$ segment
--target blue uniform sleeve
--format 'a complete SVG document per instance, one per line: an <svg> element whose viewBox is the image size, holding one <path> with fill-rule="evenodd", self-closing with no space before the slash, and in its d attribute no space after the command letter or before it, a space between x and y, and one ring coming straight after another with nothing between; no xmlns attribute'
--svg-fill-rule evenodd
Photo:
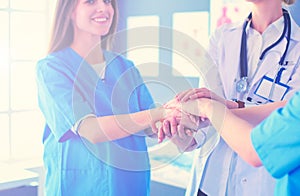
<svg viewBox="0 0 300 196"><path fill-rule="evenodd" d="M298 91L291 100L287 104L284 108L279 109L271 114L268 118L259 125L252 130L251 136L252 142L262 162L266 169L270 172L272 176L276 178L280 178L296 169L300 164L300 155L299 157L300 147L300 94Z"/></svg>
<svg viewBox="0 0 300 196"><path fill-rule="evenodd" d="M66 140L70 137L75 136L71 129L79 119L89 114L93 114L93 110L85 99L81 95L78 89L76 90L74 83L75 78L75 74L62 62L61 62L56 59L45 59L38 62L37 67L37 82L38 92L39 106L46 120L47 125L49 126L56 139L61 142Z"/></svg>

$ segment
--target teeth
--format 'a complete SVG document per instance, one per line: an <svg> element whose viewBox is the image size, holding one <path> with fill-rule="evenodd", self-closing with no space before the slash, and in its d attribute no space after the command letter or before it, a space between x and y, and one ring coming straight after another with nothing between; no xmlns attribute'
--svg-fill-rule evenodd
<svg viewBox="0 0 300 196"><path fill-rule="evenodd" d="M93 20L97 22L103 22L107 21L107 18L94 18Z"/></svg>

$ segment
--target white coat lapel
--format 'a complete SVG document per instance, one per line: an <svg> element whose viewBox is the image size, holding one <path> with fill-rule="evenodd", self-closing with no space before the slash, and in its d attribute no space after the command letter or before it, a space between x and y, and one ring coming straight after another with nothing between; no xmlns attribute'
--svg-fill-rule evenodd
<svg viewBox="0 0 300 196"><path fill-rule="evenodd" d="M226 98L232 98L232 92L235 92L235 82L234 82L237 77L239 77L240 73L240 56L241 38L241 34L242 30L241 26L231 30L235 31L233 36L231 31L230 33L229 31L228 35L224 35L224 46L222 60L221 62L225 62L223 63L222 63L219 69L220 70L220 74L224 83L225 94Z"/></svg>
<svg viewBox="0 0 300 196"><path fill-rule="evenodd" d="M262 64L256 74L251 80L251 86L258 82L262 77L268 73L273 70L277 71L278 67L278 63L286 47L287 40L285 39L276 46L269 52L265 55L265 59L263 60ZM290 51L294 41L299 42L300 40L300 29L293 19L291 17L291 34L290 47L288 53L289 55L289 51ZM289 56L288 54L287 57Z"/></svg>
<svg viewBox="0 0 300 196"><path fill-rule="evenodd" d="M265 75L266 75L271 72L271 73L275 73L279 66L279 64L278 64L283 53L286 47L286 43L287 43L286 39L285 39L282 41L272 49L268 52L266 54L264 58L261 63L258 64L256 73L253 77L252 75L253 78L250 77L251 86L255 84Z"/></svg>

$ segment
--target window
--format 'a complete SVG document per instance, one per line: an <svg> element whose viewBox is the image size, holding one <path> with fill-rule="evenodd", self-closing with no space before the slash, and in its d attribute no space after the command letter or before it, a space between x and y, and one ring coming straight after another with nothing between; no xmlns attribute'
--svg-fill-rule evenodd
<svg viewBox="0 0 300 196"><path fill-rule="evenodd" d="M0 161L25 160L23 159L41 158L42 152L42 136L44 123L44 119L39 111L37 103L37 97L35 79L35 66L38 59L45 56L48 43L48 38L50 15L54 2L46 0L0 0L0 21L2 28L0 32L0 92L1 96L0 109Z"/></svg>

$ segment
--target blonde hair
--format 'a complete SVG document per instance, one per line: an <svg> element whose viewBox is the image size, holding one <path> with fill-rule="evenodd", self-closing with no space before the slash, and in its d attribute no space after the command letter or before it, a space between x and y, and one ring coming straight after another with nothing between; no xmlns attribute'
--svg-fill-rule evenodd
<svg viewBox="0 0 300 196"><path fill-rule="evenodd" d="M50 41L48 52L49 53L51 53L60 50L69 46L70 46L73 40L74 32L71 17L72 13L75 8L77 4L78 0L58 0L56 7L53 26ZM103 36L101 42L102 48L106 49L110 49L113 40L113 36L115 33L117 28L118 14L117 4L117 0L113 0L111 1L114 11L114 15L112 24L110 29L107 35Z"/></svg>
<svg viewBox="0 0 300 196"><path fill-rule="evenodd" d="M294 4L296 0L283 0L281 1L287 5L290 5Z"/></svg>

